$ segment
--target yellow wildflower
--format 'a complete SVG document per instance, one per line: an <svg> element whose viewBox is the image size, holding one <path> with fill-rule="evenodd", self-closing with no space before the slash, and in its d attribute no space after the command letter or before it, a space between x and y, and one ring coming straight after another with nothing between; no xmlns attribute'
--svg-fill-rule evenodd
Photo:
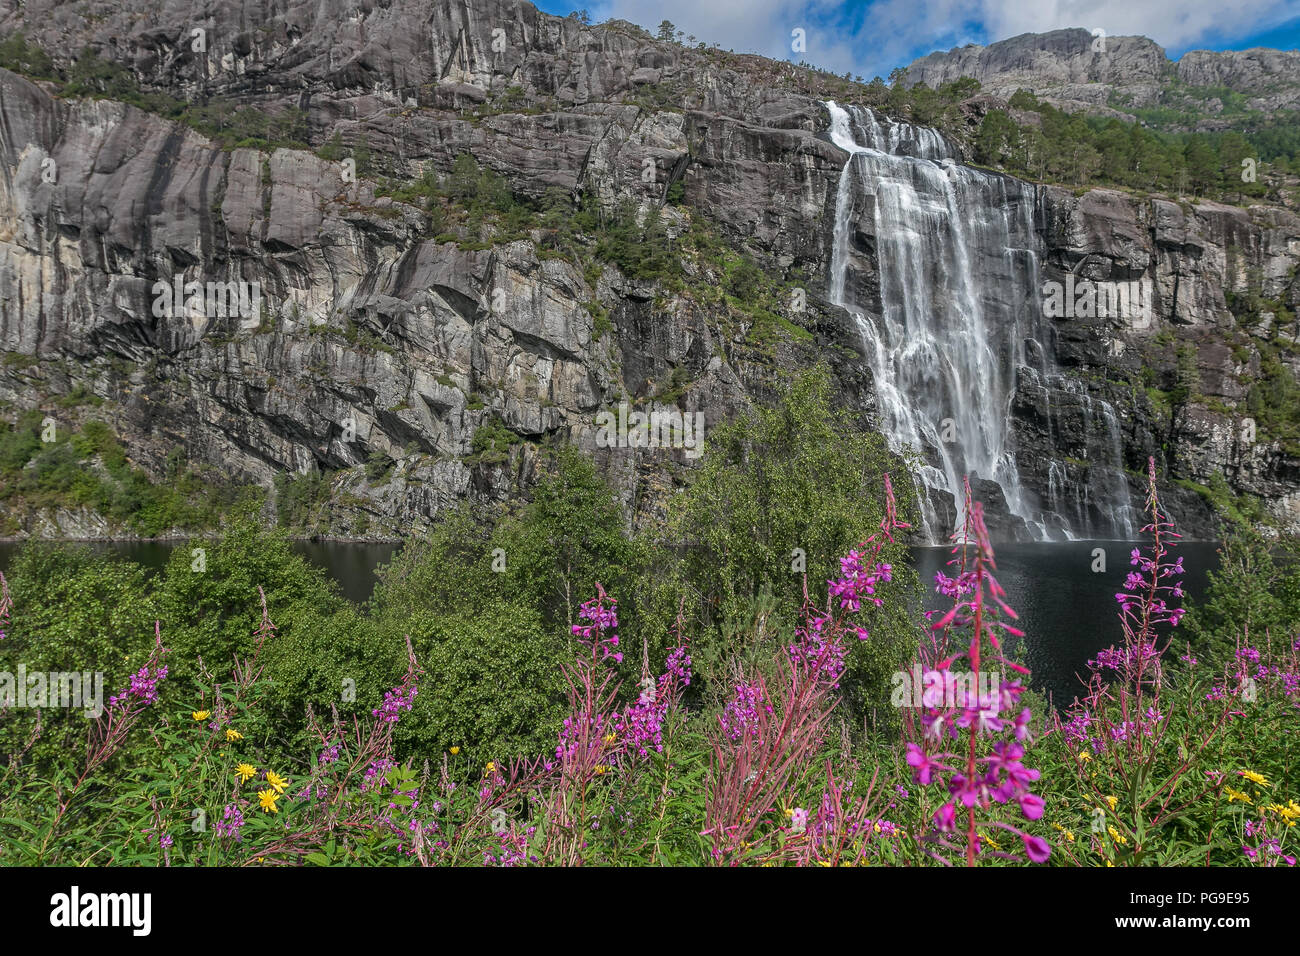
<svg viewBox="0 0 1300 956"><path fill-rule="evenodd" d="M211 716L211 712L207 710L192 711L192 718L196 721L202 721Z"/></svg>
<svg viewBox="0 0 1300 956"><path fill-rule="evenodd" d="M1128 842L1126 838L1116 830L1113 826L1109 826L1108 830L1113 840L1120 845L1127 845Z"/></svg>
<svg viewBox="0 0 1300 956"><path fill-rule="evenodd" d="M595 774L601 775L605 773L608 768L604 765L598 765L594 768Z"/></svg>
<svg viewBox="0 0 1300 956"><path fill-rule="evenodd" d="M1093 759L1092 754L1086 751L1084 751L1079 753L1078 760L1082 762L1088 762Z"/></svg>
<svg viewBox="0 0 1300 956"><path fill-rule="evenodd" d="M1271 785L1265 776L1253 771L1244 770L1239 772L1241 776L1260 786L1269 787Z"/></svg>
<svg viewBox="0 0 1300 956"><path fill-rule="evenodd" d="M275 790L277 794L283 794L289 783L289 781L281 777L274 771L267 772L267 783Z"/></svg>
<svg viewBox="0 0 1300 956"><path fill-rule="evenodd" d="M240 783L246 782L257 774L256 768L248 763L241 763L234 769L237 775Z"/></svg>
<svg viewBox="0 0 1300 956"><path fill-rule="evenodd" d="M497 769L494 761L490 761L486 764L485 771L485 776L497 772Z"/></svg>
<svg viewBox="0 0 1300 956"><path fill-rule="evenodd" d="M1287 826L1294 826L1297 819L1300 818L1300 807L1293 799L1288 805L1276 804L1268 805L1265 809L1275 813L1284 819Z"/></svg>
<svg viewBox="0 0 1300 956"><path fill-rule="evenodd" d="M268 789L259 792L259 797L260 809L269 813L278 813L278 808L275 803L281 795L274 790Z"/></svg>
<svg viewBox="0 0 1300 956"><path fill-rule="evenodd" d="M459 746L453 746L450 748L450 752L453 756L459 754L460 750Z"/></svg>
<svg viewBox="0 0 1300 956"><path fill-rule="evenodd" d="M228 742L234 742L243 739L243 734L232 728L227 728L225 732L225 737Z"/></svg>
<svg viewBox="0 0 1300 956"><path fill-rule="evenodd" d="M616 735L613 731L604 737L604 742L607 744L613 744L616 740Z"/></svg>
<svg viewBox="0 0 1300 956"><path fill-rule="evenodd" d="M1114 796L1106 796L1105 799L1109 807L1112 812L1115 810L1118 803L1118 798Z"/></svg>
<svg viewBox="0 0 1300 956"><path fill-rule="evenodd" d="M1236 790L1230 787L1226 787L1225 792L1228 798L1229 803L1239 800L1250 804L1253 802L1245 793Z"/></svg>

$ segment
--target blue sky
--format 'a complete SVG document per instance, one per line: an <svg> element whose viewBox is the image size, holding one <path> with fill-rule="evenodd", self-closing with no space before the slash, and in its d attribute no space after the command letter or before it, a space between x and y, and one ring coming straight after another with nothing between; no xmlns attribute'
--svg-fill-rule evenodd
<svg viewBox="0 0 1300 956"><path fill-rule="evenodd" d="M1300 0L843 0L578 0L533 0L543 10L562 15L584 7L598 21L617 16L653 30L665 17L686 33L728 49L809 62L837 71L873 77L935 50L945 50L968 43L985 44L1011 36L1066 27L1100 28L1110 36L1135 34L1151 37L1175 58L1190 49L1300 48ZM792 30L804 30L806 52L792 52Z"/></svg>

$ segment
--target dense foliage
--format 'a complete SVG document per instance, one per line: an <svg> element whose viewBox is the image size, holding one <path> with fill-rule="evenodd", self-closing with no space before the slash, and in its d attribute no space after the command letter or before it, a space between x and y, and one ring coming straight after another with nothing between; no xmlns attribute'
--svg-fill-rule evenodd
<svg viewBox="0 0 1300 956"><path fill-rule="evenodd" d="M52 415L35 409L22 413L13 425L0 420L0 502L10 516L45 509L86 508L132 532L153 537L177 528L196 530L215 525L221 515L248 509L260 497L255 489L242 489L206 479L184 461L179 448L168 458L162 480L157 482L127 460L126 450L106 423L92 416L75 425L75 408L93 398L76 391L62 397ZM0 518L0 535L17 529L6 525L7 518Z"/></svg>
<svg viewBox="0 0 1300 956"><path fill-rule="evenodd" d="M1258 148L1237 130L1214 134L1158 132L1136 124L1062 111L1022 90L1012 97L1006 108L986 111L974 141L974 161L1037 180L1081 185L1119 185L1143 191L1216 198L1234 201L1264 197L1268 191ZM1289 168L1289 157L1282 156L1282 168Z"/></svg>
<svg viewBox="0 0 1300 956"><path fill-rule="evenodd" d="M1171 643L1183 614L1176 547L1150 478L1151 547L1136 550L1119 604L1125 642L1098 655L1077 701L1055 714L1027 692L1029 673L1010 650L1021 635L976 503L968 501L966 530L937 586L952 608L919 617L897 534L904 528L876 440L852 431L827 405L824 375L791 382L777 407L741 417L717 431L717 447L669 508L675 519L652 533L631 533L593 465L572 450L555 450L534 498L512 512L453 512L425 540L413 541L384 569L372 600L359 608L291 550L285 535L238 523L218 541L190 543L153 577L129 562L64 548L28 547L11 570L0 609L0 672L103 672L106 691L99 716L69 707L7 707L0 716L6 862L210 864L818 863L1293 864L1297 780L1291 746L1299 687L1295 573L1249 536L1235 540L1190 633L1192 643ZM926 679L920 698L898 697L910 673Z"/></svg>

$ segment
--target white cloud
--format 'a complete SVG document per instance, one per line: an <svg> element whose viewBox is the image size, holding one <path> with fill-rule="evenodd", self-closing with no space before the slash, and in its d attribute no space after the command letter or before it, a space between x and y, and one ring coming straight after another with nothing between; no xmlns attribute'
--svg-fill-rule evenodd
<svg viewBox="0 0 1300 956"><path fill-rule="evenodd" d="M1175 53L1204 44L1247 37L1285 22L1300 13L1296 0L1077 0L876 0L868 5L846 6L833 0L607 0L590 8L596 18L619 17L653 30L666 18L686 33L728 49L793 60L803 59L838 72L848 71L870 78L933 50L945 50L983 36L990 42L1028 32L1041 32L1068 27L1101 28L1109 35L1145 35ZM791 51L791 30L803 27L807 36L807 52L803 55Z"/></svg>
<svg viewBox="0 0 1300 956"><path fill-rule="evenodd" d="M1299 14L1295 0L1180 0L1176 4L1163 0L1042 0L1038 3L1028 4L1014 0L980 0L989 36L999 38L1072 26L1104 29L1108 35L1140 35L1150 37L1167 49L1182 51L1218 39L1230 40L1262 32Z"/></svg>

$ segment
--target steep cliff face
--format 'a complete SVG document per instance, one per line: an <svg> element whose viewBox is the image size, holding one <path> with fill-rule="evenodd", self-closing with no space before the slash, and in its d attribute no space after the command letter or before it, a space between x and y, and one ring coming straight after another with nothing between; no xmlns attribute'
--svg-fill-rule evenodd
<svg viewBox="0 0 1300 956"><path fill-rule="evenodd" d="M972 44L946 52L934 52L908 66L906 82L937 86L965 77L977 78L986 92L1007 98L1020 87L1065 101L1104 107L1111 92L1118 89L1134 94L1139 106L1154 100L1168 76L1168 61L1162 48L1145 37L1118 36L1101 38L1084 29L1064 29L1041 34L1026 34L984 46Z"/></svg>
<svg viewBox="0 0 1300 956"><path fill-rule="evenodd" d="M60 100L18 76L0 76L4 171L0 195L0 348L40 360L5 364L0 396L18 410L81 386L105 400L136 461L158 476L173 448L235 480L268 484L275 475L335 472L334 531L396 534L418 528L443 507L466 496L501 500L529 481L538 442L552 438L576 442L601 460L630 504L649 508L666 469L683 451L598 447L595 415L621 399L652 399L674 382L690 384L679 404L713 424L770 387L774 366L807 364L815 352L799 335L754 347L751 323L725 324L698 303L608 269L595 278L539 248L538 237L478 250L435 238L422 211L375 195L375 183L302 150L219 149L192 130L117 102ZM657 203L697 142L688 198L784 265L821 259L823 191L840 163L835 149L812 135L819 116L814 101L745 90L735 76L709 74L695 100L728 107L735 116L588 100L631 92L685 68L632 33L589 31L509 5L444 6L433 11L433 42L403 58L432 101L480 103L507 79L528 83L527 98L554 97L552 111L463 116L454 109L406 106L404 76L368 78L381 91L333 96L329 88L419 17L412 6L377 12L366 39L343 42L323 94L308 110L352 143L365 141L402 176L451 166L466 151L508 176L516 191L540 195L548 186L591 192L611 207L621 199ZM258 322L154 315L154 283L186 281L257 283L262 299ZM212 53L236 88L265 56L272 102L293 57L273 43L257 50L227 39L243 54ZM142 55L164 33L184 38L183 18L164 14L128 59L157 83L173 82L167 62ZM840 321L809 288L806 307L791 318L831 340ZM474 445L475 433L499 421L512 436L506 462ZM76 513L55 522L28 515L23 531L103 532ZM528 66L485 53L497 29L510 31ZM75 46L87 35L48 23L30 33ZM365 476L363 462L389 459L383 479ZM751 112L777 124L752 127L741 115ZM324 54L301 67L306 77L331 58ZM692 281L716 285L721 278L704 272ZM782 129L794 117L807 128Z"/></svg>
<svg viewBox="0 0 1300 956"><path fill-rule="evenodd" d="M705 221L782 283L776 331L702 291L727 281L717 262L684 254L685 282L674 289L607 266L593 271L554 253L542 229L508 241L459 242L438 234L427 210L377 194L376 180L304 149L221 148L193 129L117 101L58 98L55 87L0 71L0 351L0 396L10 415L80 389L95 395L139 466L161 477L174 450L230 480L270 483L276 475L329 473L333 494L323 524L338 534L392 535L416 532L448 504L466 498L501 501L527 488L542 442L572 441L595 455L635 518L654 513L676 470L691 463L683 449L604 448L595 416L626 398L705 414L706 428L769 392L779 371L826 358L864 424L880 413L861 329L829 296L838 186L848 154L830 141L826 106L797 88L786 65L657 43L629 24L588 27L506 1L325 3L218 4L204 21L179 1L140 11L113 4L24 4L0 16L0 31L21 30L48 50L95 49L101 58L127 67L140 87L196 106L234 99L266 111L301 110L307 142L371 150L384 177L413 180L427 170L447 174L464 152L505 176L519 195L541 197L550 189L597 198L607 211L628 200L645 212L680 187L684 208L662 207L669 236ZM1294 216L1274 210L1176 206L1096 190L1080 198L1058 189L1030 189L1044 277L1150 278L1159 292L1150 325L1083 319L1054 320L1047 347L1065 379L1046 388L1031 363L1018 372L1009 428L1032 506L1086 515L1079 527L1102 528L1109 522L1094 462L1107 461L1105 481L1133 482L1148 453L1196 485L1221 470L1236 488L1271 497L1278 513L1300 528L1300 471L1280 443L1235 441L1252 367L1227 297L1246 293L1295 304L1300 235ZM256 283L262 298L254 316L195 316L187 305L158 314L155 286L155 282ZM1203 400L1163 408L1151 396L1173 387L1173 340L1198 344ZM852 236L864 301L880 303L877 225L864 215ZM1187 530L1208 535L1213 527L1202 497L1185 488L1174 503ZM77 532L95 519L20 515L25 533ZM1008 516L998 527L1008 537L1027 532ZM1144 367L1157 369L1148 389L1135 387Z"/></svg>
<svg viewBox="0 0 1300 956"><path fill-rule="evenodd" d="M1049 253L1043 277L1064 284L1069 273L1079 281L1134 283L1150 298L1150 314L1137 309L1114 317L1065 317L1056 322L1057 361L1075 371L1088 393L1108 400L1116 412L1127 467L1138 468L1148 453L1164 459L1173 475L1205 487L1222 474L1234 489L1259 496L1284 525L1295 527L1297 460L1293 444L1268 435L1250 398L1261 377L1261 352L1277 354L1292 381L1300 371L1294 356L1297 327L1277 324L1272 305L1234 312L1229 303L1251 298L1293 310L1300 301L1296 267L1300 259L1300 219L1289 211L1264 207L1238 208L1210 202L1192 205L1157 199L1138 200L1116 191L1094 190L1080 197L1054 187L1043 191L1043 232ZM1096 430L1078 428L1078 413L1058 412L1055 426L1044 426L1042 412L1031 411L1032 398L1023 394L1016 412L1023 444L1061 450L1067 458L1087 459L1080 436ZM1190 355L1191 392L1178 407L1162 407L1178 387L1177 351Z"/></svg>

